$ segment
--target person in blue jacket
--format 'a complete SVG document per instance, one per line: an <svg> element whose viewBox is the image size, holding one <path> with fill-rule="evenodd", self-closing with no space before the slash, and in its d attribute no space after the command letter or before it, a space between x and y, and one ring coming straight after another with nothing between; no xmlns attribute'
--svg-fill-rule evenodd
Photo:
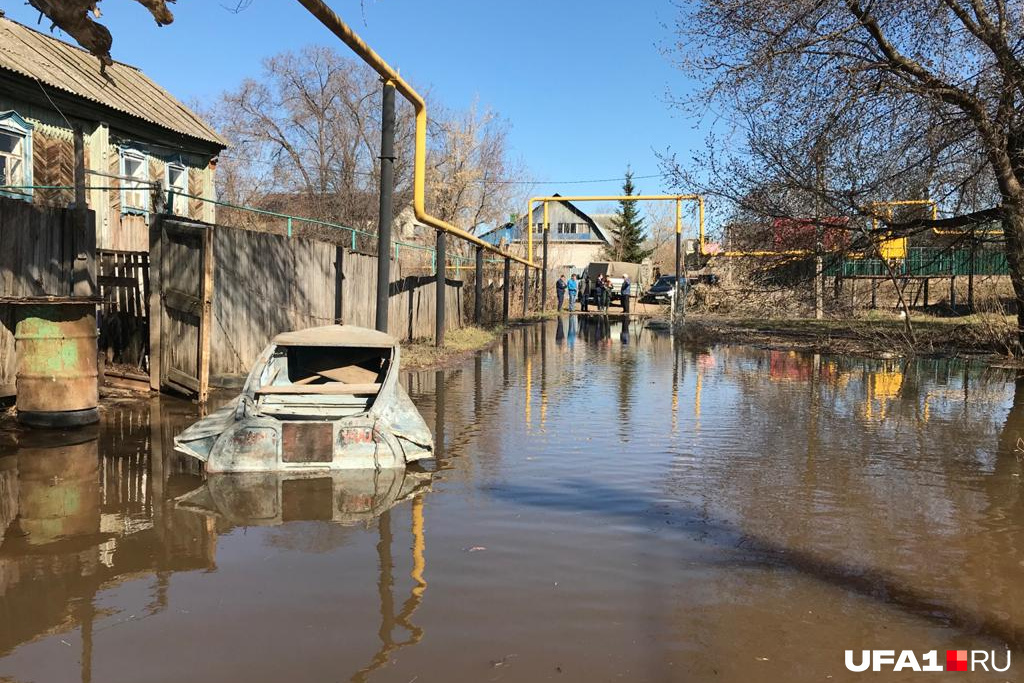
<svg viewBox="0 0 1024 683"><path fill-rule="evenodd" d="M575 304L578 297L579 285L577 275L572 274L567 284L568 302L568 310L570 313L575 311Z"/></svg>
<svg viewBox="0 0 1024 683"><path fill-rule="evenodd" d="M630 310L630 305L631 283L627 274L623 274L623 281L620 292L623 311L624 314L629 314Z"/></svg>

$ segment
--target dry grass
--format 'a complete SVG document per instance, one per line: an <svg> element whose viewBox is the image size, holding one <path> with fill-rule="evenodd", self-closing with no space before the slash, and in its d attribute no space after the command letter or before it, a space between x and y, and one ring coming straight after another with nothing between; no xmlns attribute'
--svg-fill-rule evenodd
<svg viewBox="0 0 1024 683"><path fill-rule="evenodd" d="M441 347L436 347L432 340L403 343L401 365L402 369L420 370L443 367L459 361L471 354L488 347L496 341L504 331L503 327L484 328L469 326L463 328L447 332L445 336L445 344Z"/></svg>
<svg viewBox="0 0 1024 683"><path fill-rule="evenodd" d="M788 346L809 348L825 351L894 355L928 355L993 354L1005 357L1020 357L1016 339L1016 317L993 313L981 313L959 317L938 317L916 314L912 319L917 341L912 344L905 335L902 318L894 314L874 312L862 317L842 319L779 318L775 319L694 315L687 318L688 330L684 333L726 341L783 342Z"/></svg>

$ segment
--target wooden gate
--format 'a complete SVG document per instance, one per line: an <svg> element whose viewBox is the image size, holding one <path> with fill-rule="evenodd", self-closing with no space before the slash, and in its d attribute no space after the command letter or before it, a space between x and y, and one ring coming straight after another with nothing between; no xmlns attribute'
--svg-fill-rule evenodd
<svg viewBox="0 0 1024 683"><path fill-rule="evenodd" d="M151 285L155 302L151 307L152 317L150 326L151 386L159 390L167 389L197 397L201 403L207 399L209 384L211 310L213 283L213 226L166 216L154 217L151 229Z"/></svg>
<svg viewBox="0 0 1024 683"><path fill-rule="evenodd" d="M149 276L149 253L97 249L97 283L103 302L100 306L99 323L100 333L99 338L100 352L104 357L107 372L147 372L149 361L149 334L148 330L150 299Z"/></svg>

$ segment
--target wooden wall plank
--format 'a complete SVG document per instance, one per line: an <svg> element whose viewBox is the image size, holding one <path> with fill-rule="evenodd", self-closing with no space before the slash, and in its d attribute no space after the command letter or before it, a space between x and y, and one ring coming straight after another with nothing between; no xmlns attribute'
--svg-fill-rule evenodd
<svg viewBox="0 0 1024 683"><path fill-rule="evenodd" d="M74 245L75 222L72 213L66 209L36 205L23 200L0 197L0 296L9 297L40 296L66 296L71 292L70 264L74 263L74 253L69 252L69 246ZM14 359L13 314L10 306L0 306L0 392L14 385ZM87 256L83 275L94 282L96 277L95 260ZM95 245L85 236L79 236L81 246L88 252ZM88 221L95 221L91 210L87 215Z"/></svg>
<svg viewBox="0 0 1024 683"><path fill-rule="evenodd" d="M341 322L371 328L375 327L376 256L345 251L342 260L340 293L337 286L337 250L334 244L313 240L219 226L215 235L215 259L210 374L215 379L244 374L273 336L284 331L331 324L336 321L339 293L341 300ZM423 276L403 277L400 263L393 262L389 332L402 340L431 338L434 332L434 284L432 278ZM464 324L462 282L449 281L447 329L456 329Z"/></svg>

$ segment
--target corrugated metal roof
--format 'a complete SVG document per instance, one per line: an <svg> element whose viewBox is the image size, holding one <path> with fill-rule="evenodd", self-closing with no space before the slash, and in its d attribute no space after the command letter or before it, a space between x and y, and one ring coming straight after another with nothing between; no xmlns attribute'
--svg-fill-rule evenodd
<svg viewBox="0 0 1024 683"><path fill-rule="evenodd" d="M99 60L84 50L0 16L0 68L40 82L45 85L85 99L174 132L225 147L227 142L193 112L135 67L117 62L106 68L106 76L100 73Z"/></svg>

